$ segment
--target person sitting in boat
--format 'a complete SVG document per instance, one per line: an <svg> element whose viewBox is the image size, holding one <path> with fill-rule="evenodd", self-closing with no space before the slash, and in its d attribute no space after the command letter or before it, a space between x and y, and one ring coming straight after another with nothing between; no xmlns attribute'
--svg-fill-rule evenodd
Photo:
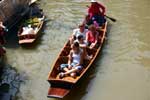
<svg viewBox="0 0 150 100"><path fill-rule="evenodd" d="M64 72L61 72L59 75L60 78L66 77L65 76L69 75L74 78L78 75L76 74L79 73L82 69L83 65L82 67L83 61L83 51L80 49L79 44L79 43L75 41L71 46L72 50L70 52L69 57L68 64L61 64L60 66L60 70Z"/></svg>
<svg viewBox="0 0 150 100"><path fill-rule="evenodd" d="M105 16L106 10L105 6L100 3L99 3L95 0L91 0L91 5L88 9L88 14L85 19L85 20L89 19L90 20L85 22L90 22L90 24L94 24L93 23L94 20L98 22L101 27L105 22L106 21Z"/></svg>
<svg viewBox="0 0 150 100"><path fill-rule="evenodd" d="M88 44L84 39L83 35L79 35L78 38L78 40L80 48L84 49L83 50L84 59L90 60L91 58L92 60L92 55L89 56L87 52Z"/></svg>
<svg viewBox="0 0 150 100"><path fill-rule="evenodd" d="M70 40L70 44L72 44L74 40L76 40L79 35L83 35L85 41L86 37L86 33L88 30L89 29L85 29L85 24L83 23L81 24L79 24L77 29L74 29L73 31L73 35L72 35Z"/></svg>
<svg viewBox="0 0 150 100"><path fill-rule="evenodd" d="M88 44L88 45L91 49L95 47L96 47L96 46L98 42L99 33L96 29L96 28L93 24L89 26L89 30L86 34L86 41Z"/></svg>

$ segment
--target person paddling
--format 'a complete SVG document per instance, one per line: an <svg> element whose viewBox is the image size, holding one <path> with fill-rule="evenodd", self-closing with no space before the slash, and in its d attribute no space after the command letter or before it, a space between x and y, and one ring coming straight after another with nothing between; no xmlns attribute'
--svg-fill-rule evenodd
<svg viewBox="0 0 150 100"><path fill-rule="evenodd" d="M100 26L104 24L106 20L105 17L106 9L104 5L100 3L95 0L91 0L91 2L90 0L91 4L88 8L88 14L85 19L85 20L89 18L90 20L88 21L92 22L97 21L95 22L99 23Z"/></svg>

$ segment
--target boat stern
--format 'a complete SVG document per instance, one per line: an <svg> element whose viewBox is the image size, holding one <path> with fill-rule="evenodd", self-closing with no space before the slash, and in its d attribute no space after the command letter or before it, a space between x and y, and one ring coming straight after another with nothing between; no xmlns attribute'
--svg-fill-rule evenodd
<svg viewBox="0 0 150 100"><path fill-rule="evenodd" d="M67 95L70 91L69 89L59 88L50 87L48 91L48 96L46 97L53 98L62 98Z"/></svg>

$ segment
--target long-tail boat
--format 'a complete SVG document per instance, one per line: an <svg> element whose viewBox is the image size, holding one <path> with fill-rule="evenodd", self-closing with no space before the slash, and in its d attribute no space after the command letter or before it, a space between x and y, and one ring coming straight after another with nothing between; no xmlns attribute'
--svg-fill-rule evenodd
<svg viewBox="0 0 150 100"><path fill-rule="evenodd" d="M105 39L107 27L107 22L104 22L106 23L102 26L100 31L99 32L100 34L99 39L99 43L97 48L91 49L87 49L87 51L89 55L93 55L93 58L89 60L84 60L84 62L83 67L84 67L81 72L80 75L75 78L68 76L67 76L63 78L59 78L59 74L60 72L59 68L62 63L67 63L68 59L68 55L71 49L70 45L69 44L69 39L67 42L64 46L57 58L54 64L51 72L49 73L48 78L48 82L50 83L50 87L48 91L48 97L58 98L62 98L67 95L76 84L84 75L91 66L95 60L99 53L101 49Z"/></svg>

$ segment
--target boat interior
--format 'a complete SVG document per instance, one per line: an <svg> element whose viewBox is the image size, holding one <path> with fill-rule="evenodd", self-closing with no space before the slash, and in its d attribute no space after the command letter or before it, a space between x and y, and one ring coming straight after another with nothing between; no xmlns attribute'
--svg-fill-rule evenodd
<svg viewBox="0 0 150 100"><path fill-rule="evenodd" d="M88 68L93 61L96 57L102 45L101 43L102 43L105 37L104 32L105 34L106 29L105 28L106 26L104 25L99 32L100 33L98 46L95 48L91 49L87 48L86 50L87 50L88 55L92 55L93 57L92 59L88 60L84 60L84 64L82 65L84 65L82 70L79 75L75 78L69 76L63 77L61 80L59 77L59 73L61 72L60 69L60 65L63 64L67 63L68 61L68 56L70 52L71 48L70 44L69 46L69 40L65 45L63 49L62 49L60 54L59 54L58 58L55 63L54 66L54 67L50 75L49 76L49 80L58 81L58 80L61 81L65 81L75 83L84 73Z"/></svg>

